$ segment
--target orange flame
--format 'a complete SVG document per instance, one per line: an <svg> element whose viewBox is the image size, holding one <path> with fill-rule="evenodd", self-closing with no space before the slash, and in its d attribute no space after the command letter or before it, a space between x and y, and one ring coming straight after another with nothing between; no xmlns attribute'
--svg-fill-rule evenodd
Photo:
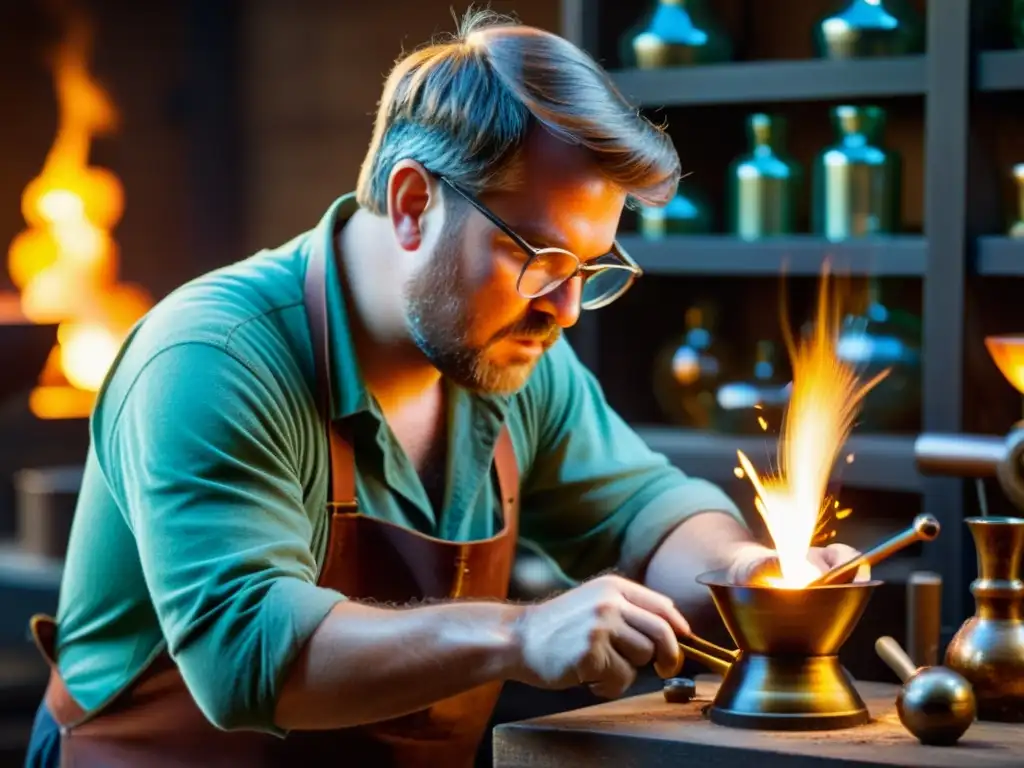
<svg viewBox="0 0 1024 768"><path fill-rule="evenodd" d="M781 578L773 581L774 587L801 588L818 576L820 572L807 561L808 551L821 534L831 508L839 506L827 494L827 486L835 463L851 431L863 399L890 371L883 371L865 384L860 381L855 369L838 358L836 352L841 314L839 303L834 297L830 307L829 268L826 261L819 287L818 306L812 333L796 344L787 323L783 322L783 330L793 369L793 384L778 444L779 467L777 472L759 475L742 451L738 451L740 466L753 485L757 495L755 504L773 540L781 567ZM840 520L850 514L850 510L839 510L835 517Z"/></svg>
<svg viewBox="0 0 1024 768"><path fill-rule="evenodd" d="M111 171L88 164L92 137L116 130L120 118L110 98L90 74L88 64L92 36L89 24L79 15L70 16L68 33L51 60L59 106L59 127L40 174L28 184L22 195L22 213L28 226L11 243L8 265L10 277L21 293L21 312L34 323L58 323L58 343L29 402L34 414L42 419L86 416L128 330L152 306L150 296L139 287L117 283L119 252L110 232L124 213L124 193L120 181Z"/></svg>

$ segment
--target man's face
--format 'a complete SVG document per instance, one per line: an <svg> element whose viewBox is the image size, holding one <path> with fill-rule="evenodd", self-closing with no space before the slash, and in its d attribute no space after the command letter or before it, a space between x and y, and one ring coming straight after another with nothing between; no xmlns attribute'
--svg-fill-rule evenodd
<svg viewBox="0 0 1024 768"><path fill-rule="evenodd" d="M406 321L415 342L437 369L457 384L480 393L511 393L524 385L543 353L558 340L562 329L572 326L579 316L580 278L573 278L548 295L526 300L517 292L517 281L527 257L503 232L462 199L449 204L448 225L435 246L433 254L411 278L406 289ZM624 202L624 193L601 177L581 150L572 148L540 131L527 144L522 161L522 185L514 192L483 196L481 201L532 247L560 247L572 252L584 261L608 253L617 230Z"/></svg>

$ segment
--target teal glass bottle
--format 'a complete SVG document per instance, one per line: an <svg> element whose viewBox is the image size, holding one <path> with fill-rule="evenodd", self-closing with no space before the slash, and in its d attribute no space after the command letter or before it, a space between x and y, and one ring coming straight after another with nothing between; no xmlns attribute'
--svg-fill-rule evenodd
<svg viewBox="0 0 1024 768"><path fill-rule="evenodd" d="M772 340L762 339L756 343L754 359L748 376L738 381L730 381L720 386L716 394L717 424L722 432L732 434L777 436L781 429L786 406L789 399L791 384L782 373L779 363L779 348Z"/></svg>
<svg viewBox="0 0 1024 768"><path fill-rule="evenodd" d="M814 32L814 44L817 57L829 59L842 59L895 56L919 53L924 49L924 23L919 14L903 0L844 0L836 12L822 19L816 26Z"/></svg>
<svg viewBox="0 0 1024 768"><path fill-rule="evenodd" d="M1016 48L1024 48L1024 0L1013 0L1010 12L1010 25L1011 37L1013 44Z"/></svg>
<svg viewBox="0 0 1024 768"><path fill-rule="evenodd" d="M694 235L710 233L713 227L713 216L711 208L705 196L698 190L688 187L684 190L681 186L671 201L663 207L639 206L639 230L641 235L649 239L657 239L673 235Z"/></svg>
<svg viewBox="0 0 1024 768"><path fill-rule="evenodd" d="M837 339L836 354L839 359L854 367L866 381L887 370L888 374L865 397L858 420L858 432L915 432L920 430L921 421L922 351L922 325L920 317L899 307L899 302L894 300L903 286L915 283L898 279L873 277L867 280L866 302L845 316ZM908 293L912 293L917 287L909 287Z"/></svg>
<svg viewBox="0 0 1024 768"><path fill-rule="evenodd" d="M1016 196L1014 213L1012 221L1008 231L1009 236L1015 238L1024 238L1024 163L1013 165L1012 174L1015 185Z"/></svg>
<svg viewBox="0 0 1024 768"><path fill-rule="evenodd" d="M832 109L831 116L839 140L818 154L814 162L812 212L812 230L832 241L896 232L900 225L901 181L901 158L899 153L882 145L886 114L879 107L842 105Z"/></svg>
<svg viewBox="0 0 1024 768"><path fill-rule="evenodd" d="M705 0L654 0L652 7L635 26L626 31L620 41L620 55L624 66L651 69L716 63L730 60L734 54L731 40L718 25Z"/></svg>
<svg viewBox="0 0 1024 768"><path fill-rule="evenodd" d="M738 158L730 165L728 178L729 198L729 231L744 240L754 240L768 236L792 233L795 228L795 206L802 178L802 168L784 152L785 120L780 117L757 113L748 118L748 133L751 146L750 152Z"/></svg>
<svg viewBox="0 0 1024 768"><path fill-rule="evenodd" d="M728 366L728 354L717 335L717 307L711 301L700 301L686 309L683 331L666 341L656 355L653 373L653 383L655 398L664 416L674 425L694 429L711 429L715 427L716 405L716 393Z"/></svg>

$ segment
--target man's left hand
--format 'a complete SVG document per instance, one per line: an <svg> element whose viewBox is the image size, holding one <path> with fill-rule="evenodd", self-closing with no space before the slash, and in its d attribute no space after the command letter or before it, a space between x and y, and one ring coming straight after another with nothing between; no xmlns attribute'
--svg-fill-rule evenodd
<svg viewBox="0 0 1024 768"><path fill-rule="evenodd" d="M859 551L845 544L839 543L833 543L825 547L814 547L808 553L808 561L823 573L839 566L860 555ZM854 581L868 581L871 577L870 565L864 564L858 568Z"/></svg>
<svg viewBox="0 0 1024 768"><path fill-rule="evenodd" d="M780 575L779 562L774 550L758 544L749 544L739 550L728 570L727 577L730 582L745 584L757 582L769 577ZM808 552L807 561L822 574L844 563L861 553L846 544L833 543L823 547L812 547ZM870 580L870 566L864 565L859 568L855 578L856 582Z"/></svg>

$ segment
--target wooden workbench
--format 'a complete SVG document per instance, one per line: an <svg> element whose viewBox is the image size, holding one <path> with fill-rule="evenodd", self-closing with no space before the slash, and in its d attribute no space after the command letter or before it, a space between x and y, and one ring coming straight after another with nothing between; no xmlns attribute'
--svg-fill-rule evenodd
<svg viewBox="0 0 1024 768"><path fill-rule="evenodd" d="M775 732L735 729L712 724L701 712L711 701L718 686L717 679L697 679L697 698L686 704L667 703L661 693L645 694L564 713L497 726L494 732L494 768L643 768L691 766L710 766L714 768L803 768L825 766L900 766L904 768L1021 768L1024 764L1024 725L975 722L954 748L924 747L901 726L895 711L896 685L859 682L858 688L872 716L872 722L857 728L820 732Z"/></svg>

